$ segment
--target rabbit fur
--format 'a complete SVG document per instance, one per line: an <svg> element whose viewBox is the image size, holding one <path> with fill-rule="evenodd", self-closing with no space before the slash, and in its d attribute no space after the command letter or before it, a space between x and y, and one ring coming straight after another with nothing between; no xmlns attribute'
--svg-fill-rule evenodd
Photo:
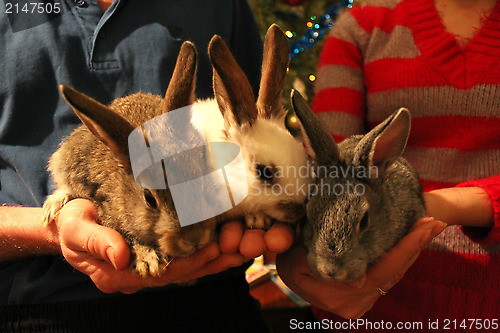
<svg viewBox="0 0 500 333"><path fill-rule="evenodd" d="M51 156L48 167L56 185L56 191L47 198L43 206L43 222L48 224L57 218L60 210L72 198L85 198L91 200L98 209L99 222L120 232L127 241L131 250L131 269L141 276L158 276L174 257L188 255L207 244L213 238L216 223L215 218L181 228L175 210L170 190L151 190L140 187L133 178L128 148L128 136L134 129L149 120L171 110L192 104L194 100L196 65L196 51L192 43L186 41L181 47L172 78L164 98L150 94L138 93L117 99L108 107L67 86L60 86L62 95L83 123L68 137L64 140L57 151ZM186 172L190 172L198 166L190 164L186 160ZM187 127L172 130L185 131L193 130Z"/></svg>
<svg viewBox="0 0 500 333"><path fill-rule="evenodd" d="M347 281L356 279L366 272L367 267L378 260L403 237L407 234L416 220L425 215L426 211L421 188L416 172L402 156L410 132L410 113L404 107L398 110L365 135L356 135L346 139L337 145L331 136L298 92L294 91L292 95L292 104L305 132L308 142L315 155L316 188L307 205L307 221L303 230L304 243L307 249L307 261L310 268L316 275L327 280Z"/></svg>
<svg viewBox="0 0 500 333"><path fill-rule="evenodd" d="M309 182L309 178L266 177L262 179L260 171L264 168L268 171L280 166L299 167L306 164L307 155L301 144L286 130L284 123L286 113L280 102L288 60L288 48L282 31L276 26L271 26L264 47L263 75L258 100L256 105L249 82L221 38L215 35L209 46L209 54L214 70L214 90L216 99L195 101L196 50L192 43L186 41L181 47L173 75L164 98L150 94L138 93L117 99L108 107L67 86L61 86L61 94L84 124L78 128L65 140L49 160L49 170L56 184L56 191L47 198L43 206L43 221L48 224L55 220L64 204L74 198L88 198L97 206L100 224L116 229L126 238L131 250L131 270L142 276L159 276L174 257L189 255L214 239L216 221L231 218L245 218L249 227L268 228L272 219L293 222L305 214L305 192L292 191L293 195L271 194L263 190L275 184L300 186ZM192 124L171 131L203 131L207 142L226 141L237 143L241 148L246 166L249 195L243 202L221 216L181 228L170 191L145 189L136 184L133 177L128 149L128 135L143 123L164 113L193 103L204 127L200 129ZM186 159L186 174L200 174L195 165ZM201 150L199 159L207 161L209 152Z"/></svg>
<svg viewBox="0 0 500 333"><path fill-rule="evenodd" d="M261 80L257 103L254 97L250 83L222 39L216 35L209 44L209 55L213 68L214 77L213 81L215 97L210 103L216 103L216 108L205 102L196 103L208 142L225 141L235 143L240 147L246 166L246 179L248 186L248 196L239 204L219 217L222 221L231 218L244 218L248 228L268 229L273 220L293 223L305 215L305 201L307 197L307 185L312 181L312 173L305 177L296 171L307 166L307 153L301 143L289 133L285 125L285 119L287 112L282 105L281 101L289 59L288 43L283 31L274 23L268 30L265 38Z"/></svg>

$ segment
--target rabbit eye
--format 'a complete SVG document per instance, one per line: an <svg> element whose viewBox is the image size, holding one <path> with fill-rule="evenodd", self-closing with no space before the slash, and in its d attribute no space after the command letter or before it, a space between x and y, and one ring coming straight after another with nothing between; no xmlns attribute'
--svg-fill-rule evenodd
<svg viewBox="0 0 500 333"><path fill-rule="evenodd" d="M261 164L257 164L255 169L258 177L265 182L267 182L272 183L275 177L274 178L274 173L272 167L263 165Z"/></svg>
<svg viewBox="0 0 500 333"><path fill-rule="evenodd" d="M368 213L365 213L359 224L359 230L361 231L365 230L368 224Z"/></svg>
<svg viewBox="0 0 500 333"><path fill-rule="evenodd" d="M158 208L158 204L155 198L149 190L145 190L144 193L144 198L149 207L154 208L154 209Z"/></svg>

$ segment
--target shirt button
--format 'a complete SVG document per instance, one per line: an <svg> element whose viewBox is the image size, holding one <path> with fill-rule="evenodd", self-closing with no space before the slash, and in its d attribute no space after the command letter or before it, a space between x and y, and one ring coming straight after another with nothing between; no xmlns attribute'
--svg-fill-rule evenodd
<svg viewBox="0 0 500 333"><path fill-rule="evenodd" d="M74 0L74 2L78 7L82 8L86 8L88 6L86 2L83 0Z"/></svg>

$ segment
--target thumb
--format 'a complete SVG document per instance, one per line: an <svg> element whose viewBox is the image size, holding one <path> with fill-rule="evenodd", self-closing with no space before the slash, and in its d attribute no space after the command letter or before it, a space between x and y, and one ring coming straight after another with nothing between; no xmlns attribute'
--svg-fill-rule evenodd
<svg viewBox="0 0 500 333"><path fill-rule="evenodd" d="M115 230L96 223L97 217L96 209L90 201L83 199L76 199L67 203L61 211L58 221L60 231L61 243L70 249L77 252L85 252L98 259L107 261L113 265L115 269L120 270L127 267L130 259L130 251L126 242L122 235Z"/></svg>

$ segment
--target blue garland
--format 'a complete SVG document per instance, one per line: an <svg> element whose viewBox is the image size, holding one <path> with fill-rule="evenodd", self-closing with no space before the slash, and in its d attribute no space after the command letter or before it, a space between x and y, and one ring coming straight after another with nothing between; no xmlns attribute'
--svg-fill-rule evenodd
<svg viewBox="0 0 500 333"><path fill-rule="evenodd" d="M334 21L338 15L340 10L346 7L351 8L354 0L342 0L331 7L324 15L319 18L318 22L313 24L308 30L306 34L300 38L292 42L290 48L290 60L293 60L298 54L307 49L312 48L317 41L321 39L326 32L332 27Z"/></svg>

